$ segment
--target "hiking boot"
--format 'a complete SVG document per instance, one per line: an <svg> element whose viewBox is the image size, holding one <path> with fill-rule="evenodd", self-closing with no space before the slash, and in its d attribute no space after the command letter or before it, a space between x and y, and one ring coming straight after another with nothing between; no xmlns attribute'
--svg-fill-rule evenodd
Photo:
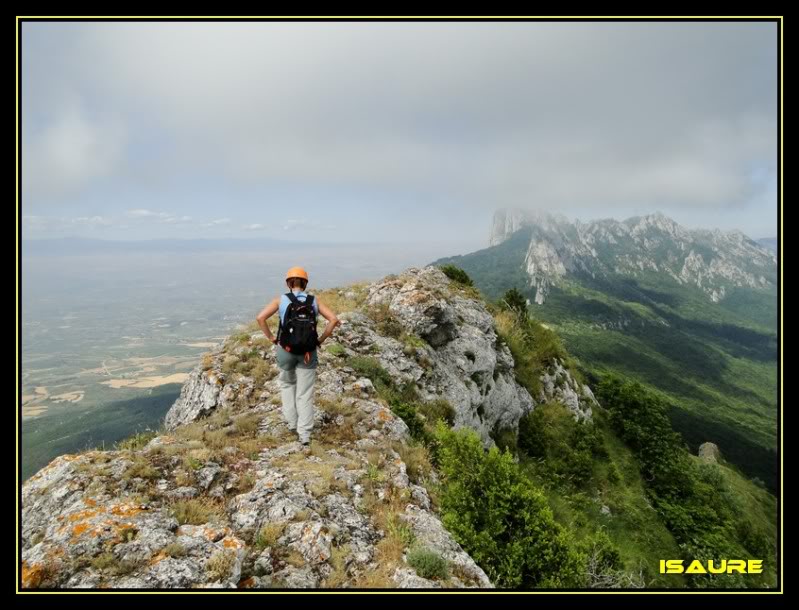
<svg viewBox="0 0 799 610"><path fill-rule="evenodd" d="M302 453L307 456L311 454L311 449L310 440L301 440Z"/></svg>

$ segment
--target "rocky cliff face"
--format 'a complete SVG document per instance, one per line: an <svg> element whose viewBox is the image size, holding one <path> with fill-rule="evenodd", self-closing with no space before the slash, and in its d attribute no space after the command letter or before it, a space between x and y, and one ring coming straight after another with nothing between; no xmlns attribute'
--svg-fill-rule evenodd
<svg viewBox="0 0 799 610"><path fill-rule="evenodd" d="M454 411L453 425L475 428L489 445L492 429L512 426L540 400L560 399L579 418L589 418L595 401L589 389L577 383L558 362L542 378L542 393L534 399L514 380L512 355L496 334L492 317L482 301L454 284L437 267L414 268L371 284L331 291L343 322L321 353L314 399L317 407L311 455L307 455L282 421L273 346L257 332L237 334L209 353L194 370L165 419L164 430L152 438L135 438L117 451L94 451L59 457L24 484L22 500L23 587L187 588L192 587L491 587L487 576L441 525L428 489L438 476L410 440L408 427L378 394L372 380L363 374L363 362L377 363L395 385L411 384L423 400L449 403ZM450 568L446 580L423 579L408 563L408 550L422 548L441 556Z"/></svg>
<svg viewBox="0 0 799 610"><path fill-rule="evenodd" d="M522 227L531 228L531 236L524 262L530 285L536 289L535 303L543 303L551 287L569 273L582 272L594 277L610 274L620 274L633 277L646 273L663 274L679 284L698 287L713 302L719 302L735 287L774 290L776 285L776 259L775 254L738 231L724 232L720 231L688 230L660 213L623 221L605 220L586 222L570 222L565 217L546 213L503 209L495 213L490 239L491 246L501 243Z"/></svg>

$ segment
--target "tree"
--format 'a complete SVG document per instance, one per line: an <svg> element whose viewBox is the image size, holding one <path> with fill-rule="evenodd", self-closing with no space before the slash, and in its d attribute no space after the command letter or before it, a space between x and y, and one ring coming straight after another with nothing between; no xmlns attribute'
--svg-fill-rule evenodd
<svg viewBox="0 0 799 610"><path fill-rule="evenodd" d="M527 310L527 300L524 296L518 289L514 287L505 292L501 300L504 305L521 316L526 316Z"/></svg>

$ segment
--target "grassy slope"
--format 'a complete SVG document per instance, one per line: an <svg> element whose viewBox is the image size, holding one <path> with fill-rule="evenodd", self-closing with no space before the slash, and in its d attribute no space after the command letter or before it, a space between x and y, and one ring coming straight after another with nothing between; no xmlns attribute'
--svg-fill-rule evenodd
<svg viewBox="0 0 799 610"><path fill-rule="evenodd" d="M557 521L569 530L577 541L589 539L595 532L604 531L619 550L626 570L635 573L641 572L648 587L685 587L682 577L659 575L658 560L664 558L676 558L681 556L676 542L648 501L637 461L630 450L613 433L602 410L595 411L595 419L605 456L593 458L590 480L579 486L569 484L561 461L569 441L569 434L575 425L570 415L561 405L552 404L542 407L549 410L548 440L549 454L544 458L530 458L521 453L521 461L528 476L538 485L544 488ZM603 505L610 509L611 515L601 513Z"/></svg>
<svg viewBox="0 0 799 610"><path fill-rule="evenodd" d="M514 446L525 474L545 492L557 522L565 527L577 541L589 542L600 532L605 532L619 552L626 571L642 574L647 587L684 587L689 584L682 577L658 574L659 559L684 558L685 554L649 500L647 487L641 476L637 459L629 447L615 435L605 408L594 409L594 422L598 447L591 451L590 476L575 474L575 452L580 445L574 429L580 427L562 405L549 403L536 408L537 414L544 416L543 453L528 454L527 449L504 440L503 444ZM742 557L750 556L741 543L749 537L777 541L777 501L773 495L750 480L733 465L722 460L716 467L723 481L720 488L735 513L733 530L726 532L727 543ZM642 328L663 328L664 336L680 333L685 343L692 340L679 325L679 316L659 306L650 289L647 307L641 298L620 302L599 291L594 298L582 298L589 308L608 307L612 312L611 320L620 313L625 317L632 316ZM540 333L531 333L536 350L519 340L502 309L490 305L501 338L509 345L516 361L516 378L524 385L528 385L529 372L539 373L547 358L555 356L573 362L559 340L551 350L539 350ZM685 383L687 396L691 396L697 386L680 377L681 370L672 370L673 363L632 333L604 331L577 317L577 323L596 334L588 337L588 345L602 344L607 335L638 342L627 345L628 353L640 357L645 350L650 352L652 372L641 366L637 376L645 372L655 373L649 388L662 384L664 375L672 375L675 382ZM765 332L755 331L754 337L765 336L766 342L745 341L755 324L727 327L737 314L731 312L720 317L721 332L709 334L706 349L715 351L721 361L733 350L726 343L742 343L741 348L762 349L767 358L770 338ZM775 558L771 550L760 553L766 562L766 572L760 576L747 578L745 582L754 587L774 587L776 582ZM733 430L727 443L720 444L739 450L735 457L755 461L760 448ZM723 427L704 418L684 423L699 434L700 442L707 440L703 426L711 426L709 431L718 435ZM675 347L664 343L661 347L682 365L698 355L690 352L683 358ZM635 367L637 359L619 358L608 370ZM757 364L756 355L748 354L750 360L738 372L744 376L751 361ZM743 379L754 387L763 382L757 375ZM773 456L766 455L765 467L774 465ZM700 356L693 364L701 367L706 360ZM676 308L680 299L674 299L668 306ZM540 327L540 323L530 319L530 327ZM610 515L603 513L603 505L610 509ZM574 314L567 301L566 313ZM710 383L708 391L719 391ZM586 338L585 333L577 333L577 338ZM663 326L659 320L666 320L670 326ZM575 294L583 288L577 283ZM546 336L554 333L540 329ZM741 382L733 377L728 383Z"/></svg>
<svg viewBox="0 0 799 610"><path fill-rule="evenodd" d="M642 275L635 279L617 276L601 281L588 277L575 277L553 289L544 305L531 308L531 313L558 332L570 352L578 358L588 373L599 374L612 370L633 378L660 393L674 406L672 421L693 449L708 439L719 444L729 460L739 466L748 476L761 478L774 491L778 483L775 454L777 414L776 317L776 295L741 289L734 290L717 306L696 290L664 279L661 275ZM530 232L522 229L500 245L463 256L441 259L463 268L488 297L494 299L514 285L532 299L522 266Z"/></svg>

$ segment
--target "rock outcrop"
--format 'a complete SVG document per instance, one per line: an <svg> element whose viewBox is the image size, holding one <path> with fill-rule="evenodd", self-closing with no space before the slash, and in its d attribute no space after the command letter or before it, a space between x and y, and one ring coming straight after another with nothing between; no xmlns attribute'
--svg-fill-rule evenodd
<svg viewBox="0 0 799 610"><path fill-rule="evenodd" d="M701 444L698 450L698 457L704 461L710 463L717 463L721 456L720 451L717 445L711 442L706 442Z"/></svg>
<svg viewBox="0 0 799 610"><path fill-rule="evenodd" d="M25 483L22 498L22 586L66 588L492 587L484 572L443 527L427 487L438 479L421 449L410 441L408 425L391 410L363 366L375 366L397 387L411 385L421 400L451 405L453 426L475 428L490 445L492 429L512 427L541 400L561 400L579 419L590 418L594 397L557 362L542 378L541 396L533 397L514 380L512 354L497 336L492 316L482 300L450 281L437 267L412 268L369 285L333 291L340 304L342 324L321 352L315 394L316 414L312 448L308 456L282 421L274 347L257 332L238 333L207 354L190 375L157 436L132 439L116 451L91 451L57 458ZM421 546L441 555L450 567L448 580L435 582L417 575L406 559L409 549Z"/></svg>

